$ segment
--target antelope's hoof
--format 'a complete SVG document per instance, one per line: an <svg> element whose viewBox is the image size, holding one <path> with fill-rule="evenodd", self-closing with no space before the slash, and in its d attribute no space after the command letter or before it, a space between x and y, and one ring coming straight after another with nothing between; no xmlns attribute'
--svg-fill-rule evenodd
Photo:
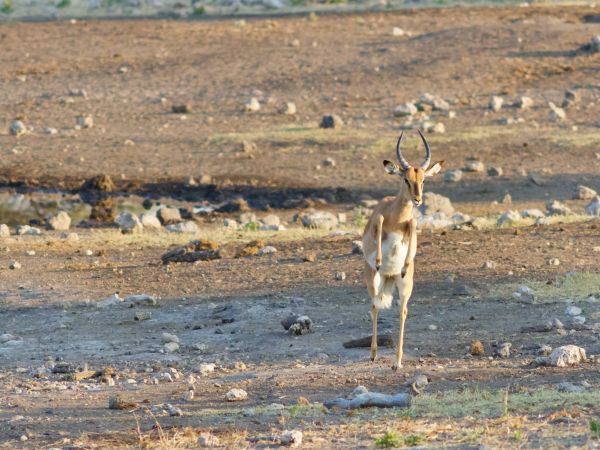
<svg viewBox="0 0 600 450"><path fill-rule="evenodd" d="M371 352L370 358L371 362L374 362L376 358L377 354L377 352L375 351L371 351Z"/></svg>
<svg viewBox="0 0 600 450"><path fill-rule="evenodd" d="M375 267L377 272L380 270L381 264L376 264Z"/></svg>
<svg viewBox="0 0 600 450"><path fill-rule="evenodd" d="M401 363L394 363L391 368L393 368L391 369L395 372L399 371L397 370L402 367Z"/></svg>

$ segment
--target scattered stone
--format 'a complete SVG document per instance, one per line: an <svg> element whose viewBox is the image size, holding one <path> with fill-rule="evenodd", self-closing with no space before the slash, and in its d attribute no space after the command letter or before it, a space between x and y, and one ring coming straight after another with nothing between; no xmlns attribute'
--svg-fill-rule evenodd
<svg viewBox="0 0 600 450"><path fill-rule="evenodd" d="M356 254L361 255L363 254L363 242L360 240L356 240L352 241L352 254Z"/></svg>
<svg viewBox="0 0 600 450"><path fill-rule="evenodd" d="M48 220L48 224L51 229L61 231L65 231L69 230L71 222L71 218L67 212L61 211L57 215L53 216Z"/></svg>
<svg viewBox="0 0 600 450"><path fill-rule="evenodd" d="M10 261L8 266L10 270L17 270L22 268L21 264L17 261Z"/></svg>
<svg viewBox="0 0 600 450"><path fill-rule="evenodd" d="M600 52L600 35L593 36L589 43L584 45L581 49L594 53Z"/></svg>
<svg viewBox="0 0 600 450"><path fill-rule="evenodd" d="M537 351L538 355L544 356L548 356L550 355L552 351L552 347L546 344L541 344Z"/></svg>
<svg viewBox="0 0 600 450"><path fill-rule="evenodd" d="M122 232L131 233L137 233L143 231L143 226L138 217L134 214L128 211L124 211L119 214L115 220L115 222L120 228Z"/></svg>
<svg viewBox="0 0 600 450"><path fill-rule="evenodd" d="M130 295L125 297L124 301L131 304L131 306L135 305L136 306L157 306L158 302L157 298L153 296L145 294L137 294L135 295Z"/></svg>
<svg viewBox="0 0 600 450"><path fill-rule="evenodd" d="M241 144L240 145L240 151L244 153L252 153L256 151L257 147L256 143L247 140L243 140Z"/></svg>
<svg viewBox="0 0 600 450"><path fill-rule="evenodd" d="M582 314L582 309L576 306L572 305L570 305L565 309L564 313L569 316L578 316Z"/></svg>
<svg viewBox="0 0 600 450"><path fill-rule="evenodd" d="M216 212L224 213L241 212L249 210L249 206L246 200L242 198L237 198L227 202L225 205L218 208Z"/></svg>
<svg viewBox="0 0 600 450"><path fill-rule="evenodd" d="M174 417L183 416L183 412L181 409L170 404L166 404L166 409L169 415L170 416Z"/></svg>
<svg viewBox="0 0 600 450"><path fill-rule="evenodd" d="M541 210L537 209L528 209L521 212L521 216L524 218L541 218L545 217L545 215Z"/></svg>
<svg viewBox="0 0 600 450"><path fill-rule="evenodd" d="M296 114L297 110L295 103L291 102L284 102L279 109L279 113L287 115L292 115Z"/></svg>
<svg viewBox="0 0 600 450"><path fill-rule="evenodd" d="M499 225L511 225L517 222L522 219L521 215L518 211L510 210L501 214L497 221L498 226Z"/></svg>
<svg viewBox="0 0 600 450"><path fill-rule="evenodd" d="M568 215L572 214L572 212L570 208L558 201L554 200L555 201L548 201L546 205L546 208L549 215Z"/></svg>
<svg viewBox="0 0 600 450"><path fill-rule="evenodd" d="M233 388L227 392L225 396L226 400L230 402L241 401L245 400L249 397L246 391L242 389L237 388Z"/></svg>
<svg viewBox="0 0 600 450"><path fill-rule="evenodd" d="M565 345L557 348L553 350L550 356L550 365L557 367L565 367L578 364L586 359L586 354L585 349L574 345Z"/></svg>
<svg viewBox="0 0 600 450"><path fill-rule="evenodd" d="M394 27L392 31L392 35L395 36L399 37L403 36L407 34L403 29L398 27Z"/></svg>
<svg viewBox="0 0 600 450"><path fill-rule="evenodd" d="M165 343L163 347L165 352L168 353L173 353L178 351L180 347L178 343L174 342L167 342L169 343Z"/></svg>
<svg viewBox="0 0 600 450"><path fill-rule="evenodd" d="M564 98L561 106L564 108L568 108L579 101L579 96L577 92L573 90L567 90L566 92L565 90Z"/></svg>
<svg viewBox="0 0 600 450"><path fill-rule="evenodd" d="M441 122L439 122L437 123L431 127L429 127L428 126L427 131L431 133L444 134L446 130L445 125Z"/></svg>
<svg viewBox="0 0 600 450"><path fill-rule="evenodd" d="M500 111L504 102L503 98L498 96L493 96L490 101L489 104L489 109L495 112Z"/></svg>
<svg viewBox="0 0 600 450"><path fill-rule="evenodd" d="M330 115L324 115L319 126L324 129L334 129L341 128L344 124L343 120L338 115L334 114Z"/></svg>
<svg viewBox="0 0 600 450"><path fill-rule="evenodd" d="M95 304L96 307L102 309L108 308L122 303L124 299L121 299L117 293L116 293L112 295L103 300L99 301Z"/></svg>
<svg viewBox="0 0 600 450"><path fill-rule="evenodd" d="M412 103L408 102L407 103L403 103L399 105L394 109L393 114L396 117L411 116L417 113L418 111L417 107Z"/></svg>
<svg viewBox="0 0 600 450"><path fill-rule="evenodd" d="M301 216L301 221L304 227L330 230L334 228L338 225L338 221L336 216L330 212L324 211L315 211L317 212L308 213Z"/></svg>
<svg viewBox="0 0 600 450"><path fill-rule="evenodd" d="M236 257L238 258L257 255L262 248L267 244L262 240L256 240L248 242L237 254Z"/></svg>
<svg viewBox="0 0 600 450"><path fill-rule="evenodd" d="M449 198L443 196L432 192L427 192L423 194L423 203L420 207L420 212L425 215L432 215L437 212L441 212L447 215L447 216L451 216L455 211L451 203Z"/></svg>
<svg viewBox="0 0 600 450"><path fill-rule="evenodd" d="M335 279L339 281L342 281L346 279L346 275L345 272L336 272L335 275Z"/></svg>
<svg viewBox="0 0 600 450"><path fill-rule="evenodd" d="M16 120L11 123L10 128L10 132L13 136L17 136L17 137L28 133L28 129L27 128L22 121L18 120Z"/></svg>
<svg viewBox="0 0 600 450"><path fill-rule="evenodd" d="M585 390L583 386L578 386L570 382L562 382L557 385L557 387L559 392L576 393L582 392Z"/></svg>
<svg viewBox="0 0 600 450"><path fill-rule="evenodd" d="M259 111L261 107L260 103L258 99L254 97L253 97L245 103L244 107L246 112L255 112Z"/></svg>
<svg viewBox="0 0 600 450"><path fill-rule="evenodd" d="M43 131L44 134L50 135L54 135L58 134L58 130L54 128L50 127L44 127L42 131Z"/></svg>
<svg viewBox="0 0 600 450"><path fill-rule="evenodd" d="M429 326L428 324L428 330L432 331L436 331L438 327L434 324L430 324Z"/></svg>
<svg viewBox="0 0 600 450"><path fill-rule="evenodd" d="M596 196L585 208L585 213L588 215L596 216L600 216L600 196Z"/></svg>
<svg viewBox="0 0 600 450"><path fill-rule="evenodd" d="M197 224L193 221L186 221L175 224L169 225L166 226L166 231L174 233L183 233L194 234L198 232L198 228Z"/></svg>
<svg viewBox="0 0 600 450"><path fill-rule="evenodd" d="M573 317L573 323L579 325L584 325L586 321L586 318L583 316L580 315Z"/></svg>
<svg viewBox="0 0 600 450"><path fill-rule="evenodd" d="M172 112L176 114L187 114L192 112L192 108L191 104L185 103L187 104L183 104L173 105L172 108Z"/></svg>
<svg viewBox="0 0 600 450"><path fill-rule="evenodd" d="M88 129L93 127L94 125L93 117L89 115L82 115L76 117L76 121L77 127L81 128L82 129Z"/></svg>
<svg viewBox="0 0 600 450"><path fill-rule="evenodd" d="M564 110L553 103L549 102L548 104L550 108L551 112L550 110L549 116L550 120L554 122L558 122L563 120L566 119L566 114Z"/></svg>
<svg viewBox="0 0 600 450"><path fill-rule="evenodd" d="M496 268L496 264L494 261L488 260L484 263L483 268L488 269L494 269Z"/></svg>
<svg viewBox="0 0 600 450"><path fill-rule="evenodd" d="M497 356L499 356L503 358L509 358L510 356L510 350L512 346L513 345L509 342L505 342L507 343L502 343L496 352Z"/></svg>
<svg viewBox="0 0 600 450"><path fill-rule="evenodd" d="M163 225L167 225L174 224L181 222L182 220L181 214L178 208L167 207L163 207L158 210L157 215L158 218Z"/></svg>
<svg viewBox="0 0 600 450"><path fill-rule="evenodd" d="M322 161L322 165L325 167L335 167L336 165L336 163L334 159L330 157L328 157Z"/></svg>
<svg viewBox="0 0 600 450"><path fill-rule="evenodd" d="M573 195L573 199L590 200L597 196L597 192L594 190L588 187L581 185L579 185Z"/></svg>
<svg viewBox="0 0 600 450"><path fill-rule="evenodd" d="M464 170L468 172L484 172L485 170L485 166L482 162L478 160L472 159L473 160L468 160Z"/></svg>
<svg viewBox="0 0 600 450"><path fill-rule="evenodd" d="M273 254L277 252L277 250L275 247L271 246L266 246L258 250L257 256L261 256L269 254Z"/></svg>
<svg viewBox="0 0 600 450"><path fill-rule="evenodd" d="M237 221L232 219L226 218L223 221L223 226L228 229L233 230L237 230L239 227L239 225Z"/></svg>
<svg viewBox="0 0 600 450"><path fill-rule="evenodd" d="M220 446L220 442L219 438L211 433L207 432L204 432L199 435L197 443L199 447L204 448L211 448Z"/></svg>
<svg viewBox="0 0 600 450"><path fill-rule="evenodd" d="M470 346L470 354L474 356L480 356L484 355L484 347L480 340L472 340Z"/></svg>
<svg viewBox="0 0 600 450"><path fill-rule="evenodd" d="M168 342L178 343L180 342L178 337L174 334L163 332L162 334L162 338L164 343L170 343Z"/></svg>
<svg viewBox="0 0 600 450"><path fill-rule="evenodd" d="M281 325L287 330L290 335L303 335L308 333L312 331L313 324L311 319L305 315L290 315L285 319L281 321Z"/></svg>
<svg viewBox="0 0 600 450"><path fill-rule="evenodd" d="M152 317L152 313L149 311L139 311L135 313L134 318L135 321L141 321L150 320Z"/></svg>
<svg viewBox="0 0 600 450"><path fill-rule="evenodd" d="M144 228L162 229L162 225L155 213L147 212L141 214L140 218L140 222L141 222Z"/></svg>
<svg viewBox="0 0 600 450"><path fill-rule="evenodd" d="M0 238L3 238L10 237L10 228L5 224L0 224Z"/></svg>
<svg viewBox="0 0 600 450"><path fill-rule="evenodd" d="M534 100L529 97L525 96L521 96L515 103L515 106L521 109L528 109L533 106L534 102L532 101Z"/></svg>
<svg viewBox="0 0 600 450"><path fill-rule="evenodd" d="M29 235L38 236L42 234L42 232L39 228L35 227L32 227L28 225L18 225L16 229L16 234L19 235Z"/></svg>
<svg viewBox="0 0 600 450"><path fill-rule="evenodd" d="M557 258L551 258L548 260L548 264L554 266L559 266L560 264L560 260Z"/></svg>
<svg viewBox="0 0 600 450"><path fill-rule="evenodd" d="M444 181L449 182L458 182L462 179L463 173L461 169L455 169L453 170L447 170L444 174Z"/></svg>
<svg viewBox="0 0 600 450"><path fill-rule="evenodd" d="M488 176L494 177L503 175L503 169L500 167L489 167L487 171Z"/></svg>
<svg viewBox="0 0 600 450"><path fill-rule="evenodd" d="M109 398L108 408L118 410L133 409L137 407L137 403L130 402L124 399L119 395L117 395Z"/></svg>
<svg viewBox="0 0 600 450"><path fill-rule="evenodd" d="M285 430L281 435L279 439L281 444L292 447L299 447L302 445L303 433L298 430Z"/></svg>

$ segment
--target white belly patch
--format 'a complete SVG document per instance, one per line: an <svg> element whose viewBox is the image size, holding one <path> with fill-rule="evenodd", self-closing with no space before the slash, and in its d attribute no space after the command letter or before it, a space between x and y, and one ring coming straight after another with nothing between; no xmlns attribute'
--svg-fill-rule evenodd
<svg viewBox="0 0 600 450"><path fill-rule="evenodd" d="M403 242L402 235L395 233L389 233L386 239L382 243L382 263L379 272L383 275L391 276L400 274L406 260L408 249L408 242ZM376 250L369 255L368 260L369 265L374 269L376 269L375 261L376 257Z"/></svg>

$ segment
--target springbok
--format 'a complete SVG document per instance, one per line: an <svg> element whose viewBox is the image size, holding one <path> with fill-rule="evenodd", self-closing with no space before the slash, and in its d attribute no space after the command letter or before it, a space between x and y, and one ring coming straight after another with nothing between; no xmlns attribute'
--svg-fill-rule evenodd
<svg viewBox="0 0 600 450"><path fill-rule="evenodd" d="M403 132L399 137L396 148L396 154L399 166L387 160L382 161L387 173L400 176L403 180L402 186L397 196L384 198L375 208L366 226L362 237L365 260L366 281L371 302L372 334L371 349L371 361L375 360L377 353L377 321L379 309L388 309L392 304L394 289L398 289L401 307L400 328L393 370L400 368L402 363L404 326L407 315L407 305L413 289L414 261L417 245L416 221L413 217L413 206L419 206L422 202L424 178L434 175L440 171L444 161L438 162L430 166L431 152L428 142L419 129L419 133L425 147L425 159L419 167L412 167L402 155L400 148Z"/></svg>

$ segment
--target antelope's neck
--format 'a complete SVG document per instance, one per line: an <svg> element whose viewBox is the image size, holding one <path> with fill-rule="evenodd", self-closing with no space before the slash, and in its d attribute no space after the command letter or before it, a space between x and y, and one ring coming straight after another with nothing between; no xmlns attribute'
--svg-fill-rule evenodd
<svg viewBox="0 0 600 450"><path fill-rule="evenodd" d="M392 216L392 221L396 223L400 223L405 222L413 218L413 203L408 192L406 187L404 185L394 200Z"/></svg>

